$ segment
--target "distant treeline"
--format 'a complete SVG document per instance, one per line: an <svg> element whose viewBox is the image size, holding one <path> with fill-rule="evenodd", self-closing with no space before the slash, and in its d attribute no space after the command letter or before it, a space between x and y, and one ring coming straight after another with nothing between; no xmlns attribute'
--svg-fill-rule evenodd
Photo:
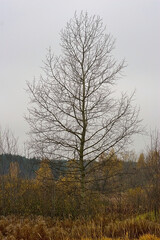
<svg viewBox="0 0 160 240"><path fill-rule="evenodd" d="M9 173L10 165L13 161L14 162L18 163L19 169L19 177L21 178L28 179L32 179L36 177L36 172L39 168L40 166L41 160L34 158L28 158L18 155L7 154L3 154L1 155L0 156L0 175L6 175ZM54 160L49 162L50 166L50 167L52 170L53 175L55 179L58 179L62 172L64 174L66 166L66 161L60 161Z"/></svg>
<svg viewBox="0 0 160 240"><path fill-rule="evenodd" d="M36 178L36 173L37 171L40 167L41 161L40 159L32 158L28 158L18 155L7 154L4 154L0 155L0 175L8 175L11 164L12 163L17 163L19 168L18 175L20 178L27 179L32 179ZM141 174L141 172L137 171L137 162L133 161L122 161L121 159L121 170L118 174L117 178L120 180L121 184L120 183L119 189L123 184L123 188L125 184L125 188L134 187L140 186L143 181L144 183L144 175ZM58 180L60 176L64 176L67 173L68 169L67 161L63 160L53 160L48 162L49 165L55 180ZM95 184L94 188L99 188L101 184L100 184L98 180ZM98 168L97 166L97 170L98 172ZM105 186L106 188L106 183Z"/></svg>

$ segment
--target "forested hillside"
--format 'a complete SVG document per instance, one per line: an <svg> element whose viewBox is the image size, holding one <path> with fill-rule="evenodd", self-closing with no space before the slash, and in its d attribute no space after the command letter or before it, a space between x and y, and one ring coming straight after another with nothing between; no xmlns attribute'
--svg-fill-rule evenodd
<svg viewBox="0 0 160 240"><path fill-rule="evenodd" d="M5 175L9 174L9 171L11 164L16 163L18 164L18 176L21 178L28 179L32 179L36 177L36 171L39 169L41 161L35 158L31 158L29 159L25 157L23 157L19 155L6 154L2 154L1 156L0 154L0 175ZM59 178L61 172L64 173L65 171L66 165L66 161L58 161L54 160L50 162L50 166L53 172L54 178L57 179Z"/></svg>

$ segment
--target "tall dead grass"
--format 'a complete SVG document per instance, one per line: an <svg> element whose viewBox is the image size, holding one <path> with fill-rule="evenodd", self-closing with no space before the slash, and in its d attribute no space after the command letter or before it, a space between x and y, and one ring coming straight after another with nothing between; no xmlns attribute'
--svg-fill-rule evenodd
<svg viewBox="0 0 160 240"><path fill-rule="evenodd" d="M89 240L96 239L94 240L126 239L154 240L158 240L160 236L160 224L151 222L146 220L141 220L131 219L123 221L110 222L107 217L102 217L98 216L93 219L86 219L80 218L75 220L69 219L71 218L61 220L49 218L45 218L40 216L38 217L31 216L26 218L22 217L12 216L5 217L1 216L0 219L0 239L7 240Z"/></svg>

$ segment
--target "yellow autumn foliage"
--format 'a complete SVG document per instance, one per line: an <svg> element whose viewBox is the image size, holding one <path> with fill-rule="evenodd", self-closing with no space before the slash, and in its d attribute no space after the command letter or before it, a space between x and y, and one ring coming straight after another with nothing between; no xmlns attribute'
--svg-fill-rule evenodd
<svg viewBox="0 0 160 240"><path fill-rule="evenodd" d="M36 172L36 180L37 184L41 185L45 185L50 184L53 180L53 176L52 171L49 165L49 161L47 159L43 159L40 164L40 166L38 170Z"/></svg>

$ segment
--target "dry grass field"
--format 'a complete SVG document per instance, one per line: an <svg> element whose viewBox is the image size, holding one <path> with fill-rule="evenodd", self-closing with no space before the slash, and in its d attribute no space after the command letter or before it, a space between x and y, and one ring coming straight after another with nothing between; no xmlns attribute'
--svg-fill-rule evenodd
<svg viewBox="0 0 160 240"><path fill-rule="evenodd" d="M149 220L127 219L129 220L110 222L106 217L102 217L98 216L91 220L82 218L79 218L75 220L69 219L57 220L47 217L45 218L41 216L35 217L36 216L24 217L13 216L6 217L2 216L0 218L0 239L3 240L67 240L93 240L91 239L100 240L107 240L116 239L118 240L123 239L127 240L128 239L151 240L156 240L160 239L160 224L148 221Z"/></svg>

